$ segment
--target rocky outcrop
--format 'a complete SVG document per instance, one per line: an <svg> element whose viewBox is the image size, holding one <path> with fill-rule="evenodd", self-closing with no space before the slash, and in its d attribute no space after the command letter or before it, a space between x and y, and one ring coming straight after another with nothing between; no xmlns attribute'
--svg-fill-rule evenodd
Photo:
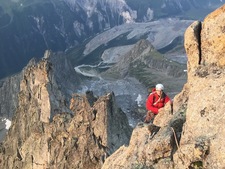
<svg viewBox="0 0 225 169"><path fill-rule="evenodd" d="M124 146L119 149L107 159L102 168L104 169L113 168L121 168L125 169L136 168L157 168L161 169L168 168L173 168L174 164L172 160L173 153L176 152L179 147L178 143L180 139L180 136L182 131L182 127L185 121L185 112L180 112L173 115L171 107L169 104L163 109L161 109L159 113L154 120L154 124L147 125L140 123L133 131L130 142L128 147Z"/></svg>
<svg viewBox="0 0 225 169"><path fill-rule="evenodd" d="M20 86L20 91L18 97L18 106L15 114L12 120L12 124L5 139L1 145L0 154L0 168L36 168L40 169L53 168L100 168L106 158L122 145L127 144L130 138L131 131L125 114L116 106L113 92L100 98L95 98L91 92L87 92L85 96L74 94L69 103L67 101L64 94L60 91L54 75L54 67L48 58L44 58L38 63L31 61L24 71Z"/></svg>
<svg viewBox="0 0 225 169"><path fill-rule="evenodd" d="M0 109L0 140L1 142L4 137L6 132L7 132L5 122L6 118L7 119L11 121L14 114L18 105L18 95L20 91L20 82L22 78L26 76L27 69L31 69L29 68L32 67L37 64L34 58L28 63L27 68L25 66L24 70L19 73L1 80L0 83L0 93L2 97L0 99L0 104L1 102ZM54 83L57 87L58 88L56 89L61 91L65 97L65 102L67 102L68 103L73 93L76 89L78 85L79 83L80 85L80 80L79 76L75 73L74 69L70 62L68 61L68 57L63 55L63 53L54 53L50 51L47 50L45 53L43 58L50 61L49 64L51 64L51 75L48 76L54 77ZM39 74L37 76L41 77ZM32 76L34 75L29 75Z"/></svg>
<svg viewBox="0 0 225 169"><path fill-rule="evenodd" d="M223 28L225 24L224 16L225 10L225 6L223 6L207 16L203 22L201 31L199 33L199 45L201 50L200 61L198 65L197 64L189 61L189 67L193 70L188 73L188 81L187 85L189 86L188 102L186 114L186 122L183 128L183 133L181 137L180 150L175 153L174 158L177 167L187 167L196 165L200 165L205 168L222 168L225 166L224 159L224 143L222 139L225 135L224 127L223 126L225 121L224 114L224 110L225 108L223 103L224 99L224 72L224 51L225 47L224 38L224 33ZM195 55L188 54L188 60L197 57ZM193 41L187 41L185 47L190 45ZM194 47L192 49L193 53L197 52ZM191 26L187 30L193 29Z"/></svg>
<svg viewBox="0 0 225 169"><path fill-rule="evenodd" d="M172 168L222 168L225 166L224 157L224 143L223 138L225 137L224 122L225 124L224 112L225 108L223 103L225 94L224 91L225 78L224 63L224 33L223 28L225 24L224 16L225 10L225 5L218 9L206 17L202 23L197 21L190 26L185 33L185 47L188 57L188 81L181 92L174 97L173 111L170 110L168 106L161 110L150 127L138 126L134 129L129 146L127 147L122 147L109 157L104 164L103 168Z"/></svg>

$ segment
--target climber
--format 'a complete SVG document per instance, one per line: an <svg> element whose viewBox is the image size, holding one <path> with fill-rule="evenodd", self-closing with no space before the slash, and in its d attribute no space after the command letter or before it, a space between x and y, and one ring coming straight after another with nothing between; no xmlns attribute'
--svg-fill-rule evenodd
<svg viewBox="0 0 225 169"><path fill-rule="evenodd" d="M146 116L144 121L145 123L149 123L150 121L154 119L155 115L157 115L159 109L165 106L165 104L169 102L171 105L172 103L169 97L165 94L163 90L164 90L164 86L161 84L157 84L150 94L149 95L146 101L146 107L147 111Z"/></svg>

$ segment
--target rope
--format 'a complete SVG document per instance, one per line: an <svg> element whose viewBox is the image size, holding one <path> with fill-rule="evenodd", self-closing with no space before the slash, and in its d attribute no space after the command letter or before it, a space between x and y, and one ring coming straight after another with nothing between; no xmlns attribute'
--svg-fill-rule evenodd
<svg viewBox="0 0 225 169"><path fill-rule="evenodd" d="M179 144L178 146L178 141L176 135L176 134L173 128L171 127L172 130L174 135L175 140L178 150L180 149Z"/></svg>

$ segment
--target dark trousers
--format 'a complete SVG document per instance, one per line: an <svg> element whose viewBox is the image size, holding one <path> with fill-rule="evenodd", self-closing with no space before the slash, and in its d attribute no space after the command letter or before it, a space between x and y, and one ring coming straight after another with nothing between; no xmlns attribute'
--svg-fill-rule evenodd
<svg viewBox="0 0 225 169"><path fill-rule="evenodd" d="M155 115L155 114L150 111L147 111L146 116L144 121L145 123L149 123L150 121L154 119Z"/></svg>

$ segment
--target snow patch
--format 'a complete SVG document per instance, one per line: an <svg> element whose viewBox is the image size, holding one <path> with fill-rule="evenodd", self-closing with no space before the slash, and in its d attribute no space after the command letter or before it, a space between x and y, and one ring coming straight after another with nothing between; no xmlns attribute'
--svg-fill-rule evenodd
<svg viewBox="0 0 225 169"><path fill-rule="evenodd" d="M136 101L138 106L141 107L142 97L139 93L138 96L136 100L134 101Z"/></svg>
<svg viewBox="0 0 225 169"><path fill-rule="evenodd" d="M6 129L8 130L9 129L11 125L11 121L8 119L5 118L1 120L4 121L5 121Z"/></svg>
<svg viewBox="0 0 225 169"><path fill-rule="evenodd" d="M127 11L124 12L123 13L122 11L121 16L123 16L126 21L126 23L130 23L134 22L134 21L129 12Z"/></svg>
<svg viewBox="0 0 225 169"><path fill-rule="evenodd" d="M153 20L154 16L154 11L150 8L147 9L147 13L146 18L147 16L146 20L149 21Z"/></svg>

